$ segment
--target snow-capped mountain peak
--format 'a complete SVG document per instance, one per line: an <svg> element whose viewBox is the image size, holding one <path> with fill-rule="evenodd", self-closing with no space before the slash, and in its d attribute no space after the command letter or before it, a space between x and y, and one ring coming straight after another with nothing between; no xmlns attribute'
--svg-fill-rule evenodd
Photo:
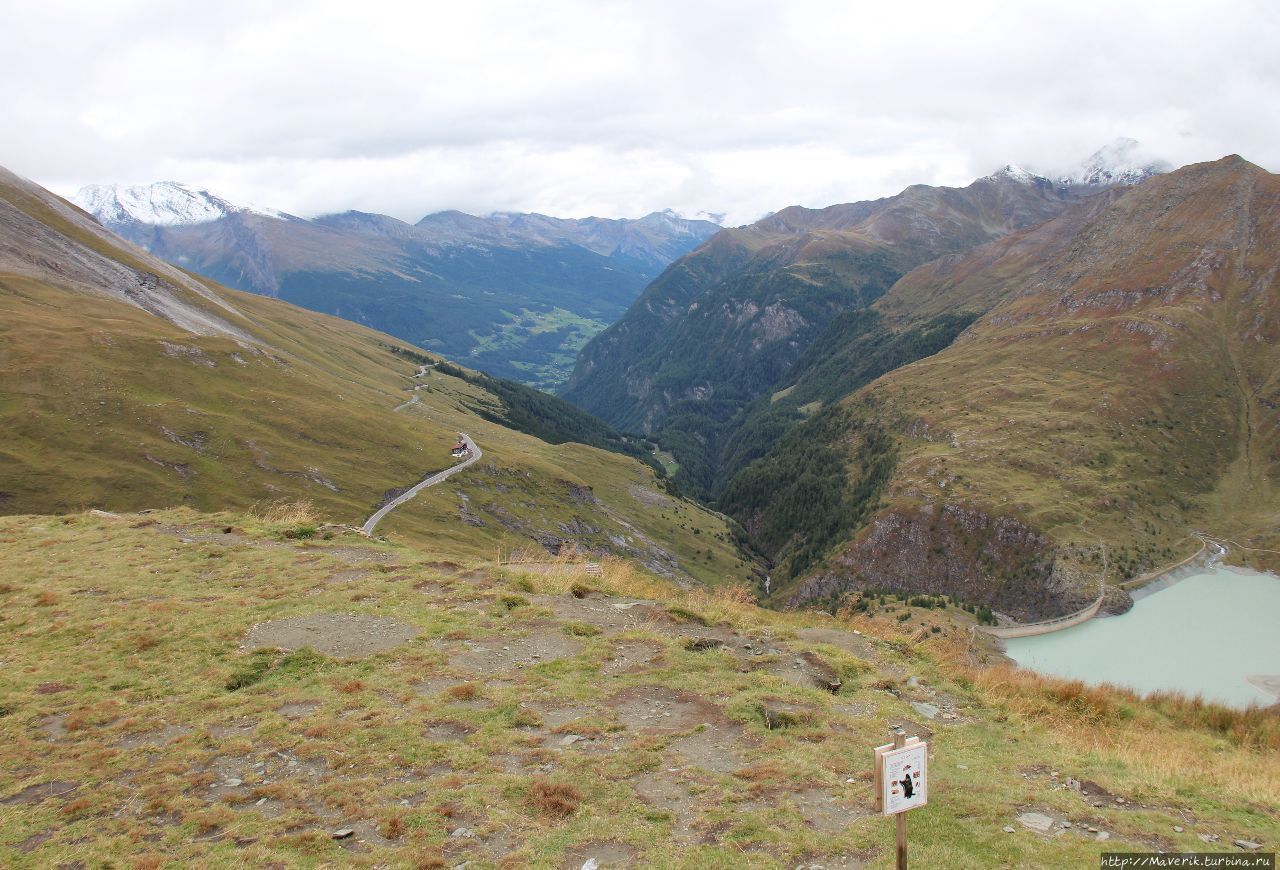
<svg viewBox="0 0 1280 870"><path fill-rule="evenodd" d="M83 188L73 197L73 202L92 214L105 224L133 222L159 226L171 226L206 223L217 220L236 210L230 203L206 191L193 189L175 182L158 182L153 184L127 187L116 185L90 185Z"/></svg>
<svg viewBox="0 0 1280 870"><path fill-rule="evenodd" d="M71 200L108 227L134 223L168 227L209 223L238 212L250 212L276 218L287 218L285 214L276 210L236 205L206 190L198 190L177 182L169 181L137 186L105 185L88 185L77 192Z"/></svg>
<svg viewBox="0 0 1280 870"><path fill-rule="evenodd" d="M1073 170L1058 179L1059 185L1090 185L1101 186L1137 184L1152 176L1166 172L1174 167L1166 161L1154 157L1136 140L1129 138L1119 138L1101 148Z"/></svg>
<svg viewBox="0 0 1280 870"><path fill-rule="evenodd" d="M1044 177L1015 164L1010 163L988 176L989 180L999 180L1003 179L1022 184L1033 184L1046 180Z"/></svg>

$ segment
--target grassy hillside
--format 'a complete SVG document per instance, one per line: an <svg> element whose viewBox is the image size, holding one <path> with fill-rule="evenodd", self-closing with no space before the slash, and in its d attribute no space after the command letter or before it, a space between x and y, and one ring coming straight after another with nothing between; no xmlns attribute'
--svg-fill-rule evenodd
<svg viewBox="0 0 1280 870"><path fill-rule="evenodd" d="M717 582L748 575L723 518L665 494L653 469L629 457L571 442L577 436L614 449L637 450L606 427L558 400L455 369L415 380L416 352L388 336L270 299L226 290L173 268L109 235L70 206L11 176L0 190L0 507L3 513L61 512L91 507L131 510L184 504L202 510L241 508L275 499L310 499L337 522L357 526L387 496L452 463L448 451L460 430L473 435L487 455L484 463L395 512L381 530L413 540L448 538L464 554L572 543L591 550L633 555L672 577ZM555 445L508 428L506 421L562 443Z"/></svg>
<svg viewBox="0 0 1280 870"><path fill-rule="evenodd" d="M1112 581L1138 574L1185 555L1191 531L1202 530L1238 541L1235 558L1273 566L1280 518L1275 479L1280 318L1275 281L1280 181L1237 157L1182 169L1129 190L1080 223L1068 218L1058 243L1038 246L1043 256L1018 259L1019 245L1034 247L1034 237L1007 240L904 279L891 295L897 313L922 300L926 316L944 299L964 300L967 288L984 288L990 310L945 351L885 375L848 400L850 412L874 405L876 418L892 430L900 457L880 496L885 508L829 554L828 564L801 584L795 600L825 600L845 589L870 586L968 595L1025 617L1067 611L1090 597L1102 566L1099 545L1107 545Z"/></svg>
<svg viewBox="0 0 1280 870"><path fill-rule="evenodd" d="M911 861L929 867L1095 867L1102 851L1231 851L1236 838L1273 847L1280 835L1280 726L1274 714L1234 712L1164 697L1151 701L979 663L991 653L970 647L967 613L891 603L871 617L775 613L746 604L738 592L683 591L619 561L606 561L603 576L520 574L456 555L445 540L415 547L375 542L338 530L298 541L299 524L322 526L323 515L206 514L178 508L147 514L0 517L4 618L0 654L10 673L0 694L0 864L22 869L78 862L86 866L256 866L579 867L593 857L604 867L892 867L894 826L872 808L870 754L895 723L930 741L930 804L910 817Z"/></svg>

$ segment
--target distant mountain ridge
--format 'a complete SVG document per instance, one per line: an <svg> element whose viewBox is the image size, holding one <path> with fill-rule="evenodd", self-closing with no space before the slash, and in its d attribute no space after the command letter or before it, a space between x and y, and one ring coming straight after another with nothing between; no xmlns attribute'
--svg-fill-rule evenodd
<svg viewBox="0 0 1280 870"><path fill-rule="evenodd" d="M620 315L641 289L672 261L720 229L709 221L684 219L667 210L636 219L563 219L533 214L498 213L484 218L451 211L428 215L415 225L384 215L352 211L306 219L272 209L236 204L207 191L172 182L133 187L90 185L73 199L107 228L167 260L235 288L276 297L368 325L497 375L552 388L564 378L580 345Z"/></svg>
<svg viewBox="0 0 1280 870"><path fill-rule="evenodd" d="M914 185L889 198L817 208L787 207L747 227L725 230L675 263L645 291L623 318L584 347L562 395L619 427L656 435L679 463L678 482L705 496L713 496L737 467L725 467L725 450L749 417L748 405L795 382L787 373L838 318L867 308L912 268L945 255L958 253L1053 218L1074 204L1105 189L1106 185L1068 183L1010 166L959 189ZM1109 155L1131 156L1133 149L1109 146L1082 163L1079 178L1094 177ZM1131 160L1115 167L1114 176L1135 172ZM790 407L788 421L803 413ZM933 347L934 338L917 347Z"/></svg>

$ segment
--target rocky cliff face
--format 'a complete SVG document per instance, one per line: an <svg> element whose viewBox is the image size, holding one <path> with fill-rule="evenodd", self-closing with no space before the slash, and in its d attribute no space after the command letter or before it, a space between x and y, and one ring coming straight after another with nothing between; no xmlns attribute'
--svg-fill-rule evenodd
<svg viewBox="0 0 1280 870"><path fill-rule="evenodd" d="M932 504L913 508L892 509L879 515L857 540L832 559L829 567L801 582L787 600L794 605L833 602L849 591L884 590L905 593L945 594L966 602L984 604L1024 621L1066 614L1086 605L1094 599L1068 583L1055 582L1053 543L1044 535L1012 516L994 515L974 506L958 504Z"/></svg>

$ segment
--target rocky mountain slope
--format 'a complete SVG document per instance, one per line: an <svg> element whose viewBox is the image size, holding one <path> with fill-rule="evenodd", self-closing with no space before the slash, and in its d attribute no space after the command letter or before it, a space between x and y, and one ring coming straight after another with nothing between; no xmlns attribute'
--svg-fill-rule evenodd
<svg viewBox="0 0 1280 870"><path fill-rule="evenodd" d="M658 212L637 220L559 219L533 214L500 213L482 219L454 211L433 214L412 225L384 215L350 212L308 220L269 209L238 206L208 192L168 182L139 187L88 186L73 200L114 232L164 259L229 286L279 298L369 326L495 374L550 388L563 380L580 345L617 317L667 264L719 230L716 224Z"/></svg>
<svg viewBox="0 0 1280 870"><path fill-rule="evenodd" d="M453 463L448 450L463 430L484 447L484 462L395 511L379 528L392 535L450 540L460 554L533 547L545 553L570 545L600 553L626 553L666 576L712 582L747 574L724 519L667 495L653 469L628 455L641 449L565 402L516 384L490 379L421 353L384 334L265 297L232 291L182 271L112 235L82 212L31 183L4 172L0 187L0 513L62 512L87 507L130 510L184 504L203 509L243 508L272 500L309 500L338 522L356 526L388 496Z"/></svg>
<svg viewBox="0 0 1280 870"><path fill-rule="evenodd" d="M704 495L715 495L736 467L723 468L726 448L747 419L744 409L754 400L788 386L790 371L810 348L830 348L829 328L839 335L847 318L870 305L912 268L941 256L968 249L1056 216L1077 201L1100 191L1100 185L1059 183L1011 166L960 189L913 186L894 197L815 210L791 207L745 228L725 231L674 264L644 292L626 315L584 348L562 395L619 427L656 434L678 463L680 484Z"/></svg>
<svg viewBox="0 0 1280 870"><path fill-rule="evenodd" d="M1280 396L1279 305L1280 178L1235 157L1188 167L1083 204L1047 224L921 267L900 281L876 307L899 330L949 310L977 318L952 345L932 356L894 370L802 425L732 483L725 501L783 563L802 562L791 601L830 600L859 587L952 593L1027 618L1065 613L1096 595L1105 544L1112 581L1174 560L1197 528L1261 550L1276 550L1280 503L1276 486ZM805 486L775 485L802 479L790 466L820 461L840 473L817 514L840 517L819 530L779 513L781 506L804 500Z"/></svg>

